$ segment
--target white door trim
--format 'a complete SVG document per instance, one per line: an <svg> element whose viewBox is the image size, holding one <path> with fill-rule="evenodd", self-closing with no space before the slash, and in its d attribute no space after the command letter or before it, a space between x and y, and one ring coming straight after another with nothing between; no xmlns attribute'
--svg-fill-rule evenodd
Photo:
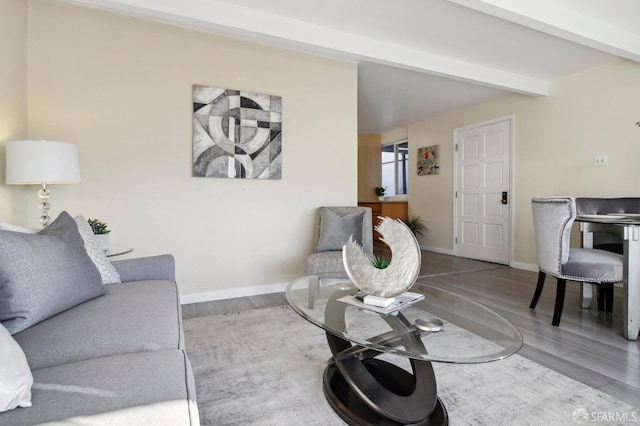
<svg viewBox="0 0 640 426"><path fill-rule="evenodd" d="M458 211L456 193L458 190L458 178L457 173L458 159L458 155L456 151L456 145L459 133L463 132L470 129L481 127L509 120L510 126L509 140L510 146L509 160L510 164L509 175L509 200L508 204L509 216L509 234L508 263L511 267L514 257L514 207L515 193L514 180L515 136L515 114L509 114L509 115L470 125L454 129L452 142L453 146L453 177L454 181L452 194L454 218L452 243L454 256L457 256L458 248L456 241L458 234Z"/></svg>

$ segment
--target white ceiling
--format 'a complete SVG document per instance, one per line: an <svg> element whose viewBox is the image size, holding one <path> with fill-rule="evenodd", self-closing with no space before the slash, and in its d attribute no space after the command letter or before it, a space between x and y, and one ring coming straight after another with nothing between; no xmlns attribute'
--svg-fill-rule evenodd
<svg viewBox="0 0 640 426"><path fill-rule="evenodd" d="M359 66L358 91L358 131L365 133L378 133L462 107L479 103L513 92L534 96L547 96L549 83L552 79L609 62L620 56L640 63L640 0L446 0L252 0L61 0L68 2L107 10L310 53L357 62Z"/></svg>

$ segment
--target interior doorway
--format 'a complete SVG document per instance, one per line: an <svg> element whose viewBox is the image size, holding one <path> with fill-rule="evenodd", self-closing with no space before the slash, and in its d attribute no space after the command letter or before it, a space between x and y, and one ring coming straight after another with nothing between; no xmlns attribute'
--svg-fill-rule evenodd
<svg viewBox="0 0 640 426"><path fill-rule="evenodd" d="M513 116L502 118L461 128L454 130L455 153L454 158L455 165L454 204L455 219L454 240L454 255L509 265L511 249L511 174L513 127Z"/></svg>

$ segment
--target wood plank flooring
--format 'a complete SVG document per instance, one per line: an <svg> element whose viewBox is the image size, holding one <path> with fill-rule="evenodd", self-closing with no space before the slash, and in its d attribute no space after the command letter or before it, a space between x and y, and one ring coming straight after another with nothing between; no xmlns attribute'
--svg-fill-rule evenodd
<svg viewBox="0 0 640 426"><path fill-rule="evenodd" d="M518 354L594 388L598 389L640 409L640 341L627 341L622 335L622 288L614 288L614 313L608 314L597 311L594 300L590 309L580 309L581 292L579 283L568 283L562 319L559 327L551 327L555 294L555 280L549 277L535 312L528 308L535 287L537 273L479 261L423 251L419 283L439 287L470 298L490 308L506 318L519 328L524 338L524 345ZM277 293L192 304L183 306L183 317L187 318L286 305L286 299L283 293Z"/></svg>

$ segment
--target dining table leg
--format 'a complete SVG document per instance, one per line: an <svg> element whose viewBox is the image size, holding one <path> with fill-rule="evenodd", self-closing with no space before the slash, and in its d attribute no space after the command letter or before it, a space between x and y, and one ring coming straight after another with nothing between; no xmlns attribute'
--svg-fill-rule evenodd
<svg viewBox="0 0 640 426"><path fill-rule="evenodd" d="M624 280L623 331L624 337L630 340L637 340L640 328L640 226L629 225L624 228Z"/></svg>

